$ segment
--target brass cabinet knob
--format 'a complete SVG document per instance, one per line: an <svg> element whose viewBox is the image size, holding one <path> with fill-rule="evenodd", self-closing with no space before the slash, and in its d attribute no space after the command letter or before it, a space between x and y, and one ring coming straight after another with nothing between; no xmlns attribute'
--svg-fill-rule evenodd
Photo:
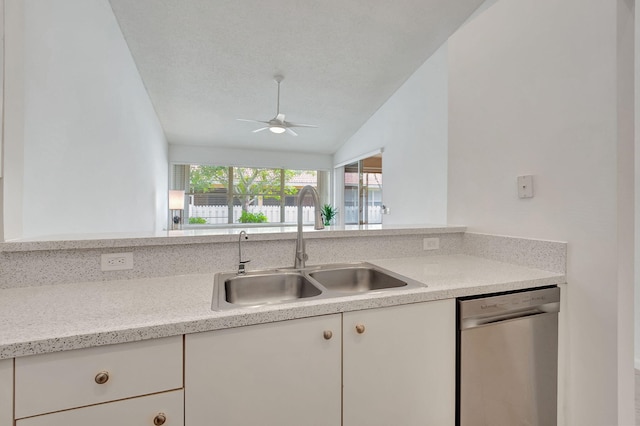
<svg viewBox="0 0 640 426"><path fill-rule="evenodd" d="M107 382L109 379L109 373L106 371L102 371L95 376L95 381L96 383L101 385L107 383Z"/></svg>
<svg viewBox="0 0 640 426"><path fill-rule="evenodd" d="M155 417L153 421L153 423L155 426L159 426L164 425L166 421L166 417L164 413L158 413Z"/></svg>
<svg viewBox="0 0 640 426"><path fill-rule="evenodd" d="M328 330L327 330L323 332L324 339L329 340L331 339L333 335L332 331Z"/></svg>
<svg viewBox="0 0 640 426"><path fill-rule="evenodd" d="M355 327L358 334L363 334L365 331L365 326L361 324L359 324Z"/></svg>

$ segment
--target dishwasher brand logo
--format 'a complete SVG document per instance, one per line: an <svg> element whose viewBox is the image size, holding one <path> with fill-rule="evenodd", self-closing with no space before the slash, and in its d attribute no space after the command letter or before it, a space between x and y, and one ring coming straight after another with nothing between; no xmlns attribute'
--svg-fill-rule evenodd
<svg viewBox="0 0 640 426"><path fill-rule="evenodd" d="M497 304L493 304L489 305L481 305L481 308L482 310L492 308L497 308L500 306Z"/></svg>

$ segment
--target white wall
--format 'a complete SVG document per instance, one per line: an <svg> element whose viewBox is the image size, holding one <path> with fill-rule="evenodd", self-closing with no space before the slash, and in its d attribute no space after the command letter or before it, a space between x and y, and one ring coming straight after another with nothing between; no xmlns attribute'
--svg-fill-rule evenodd
<svg viewBox="0 0 640 426"><path fill-rule="evenodd" d="M5 134L8 150L5 164L12 164L6 175L19 185L22 178L21 202L15 197L5 200L5 239L56 234L110 232L153 231L166 226L168 167L168 144L110 6L107 0L7 0L7 22L13 23L6 36L8 66L22 71L7 73L7 86L23 87L15 93L7 93L6 108L18 111L18 120L7 125L23 128L23 139L19 130L10 128ZM7 178L5 191L16 191ZM19 158L21 151L25 155L22 163Z"/></svg>
<svg viewBox="0 0 640 426"><path fill-rule="evenodd" d="M22 236L23 155L24 122L23 117L24 107L24 74L23 70L24 40L23 2L15 0L5 0L4 65L4 74L5 78L4 91L3 141L2 214L3 240Z"/></svg>
<svg viewBox="0 0 640 426"><path fill-rule="evenodd" d="M398 90L334 155L334 164L339 164L383 147L383 203L391 209L390 215L385 215L383 221L388 224L446 223L447 171L447 49L445 44L426 61Z"/></svg>
<svg viewBox="0 0 640 426"><path fill-rule="evenodd" d="M303 170L332 170L332 156L325 154L316 154L292 152L251 150L241 149L221 148L201 146L169 144L169 161L177 164L200 164L259 167L285 168Z"/></svg>
<svg viewBox="0 0 640 426"><path fill-rule="evenodd" d="M4 230L2 224L4 223L3 218L3 180L2 176L3 164L3 142L4 136L0 131L0 241L4 241ZM4 81L4 42L0 47L0 81ZM4 115L3 111L4 103L4 84L0 89L0 123L4 123ZM0 0L0 34L4 34L4 0Z"/></svg>
<svg viewBox="0 0 640 426"><path fill-rule="evenodd" d="M617 176L617 203L618 219L617 223L618 249L618 322L617 326L618 352L618 421L622 424L635 424L635 382L634 359L634 272L635 226L634 214L635 204L635 176L634 171L635 161L634 120L635 116L634 107L635 98L634 87L635 72L634 68L635 8L635 0L618 0L617 5L617 127Z"/></svg>
<svg viewBox="0 0 640 426"><path fill-rule="evenodd" d="M635 134L635 234L635 261L634 259L635 287L634 321L635 327L635 368L640 370L640 248L640 217L640 131L636 131ZM635 53L634 57L635 71L635 128L640 130L640 7L636 7L635 12L635 43L634 47Z"/></svg>
<svg viewBox="0 0 640 426"><path fill-rule="evenodd" d="M629 2L584 2L580 0L500 0L449 39L449 171L448 222L466 224L473 231L568 241L569 324L567 421L571 426L633 424L633 392L623 374L632 375L632 354L627 348L633 319L629 309L632 299L622 297L632 285L630 275L633 247L629 247L629 235L633 235L632 207L629 201L633 199L632 138L621 110L628 108L628 99L617 95L633 90L626 71L618 68L626 62L616 56L628 33L619 35L618 19L618 5L624 15ZM534 174L534 199L519 200L516 194L516 175Z"/></svg>

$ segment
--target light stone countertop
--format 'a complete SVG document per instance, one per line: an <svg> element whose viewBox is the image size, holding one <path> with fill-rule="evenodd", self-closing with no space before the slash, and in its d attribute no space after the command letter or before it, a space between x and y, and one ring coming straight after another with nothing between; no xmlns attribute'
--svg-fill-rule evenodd
<svg viewBox="0 0 640 426"><path fill-rule="evenodd" d="M213 274L199 274L168 277L16 288L0 290L0 359L127 342L326 314L473 295L559 284L566 282L565 275L466 255L449 255L428 257L376 260L371 263L421 282L429 286L422 289L406 290L387 290L379 293L291 303L253 308L242 308L220 312L211 311Z"/></svg>
<svg viewBox="0 0 640 426"><path fill-rule="evenodd" d="M297 225L275 226L252 226L252 224L235 225L229 227L189 228L181 230L161 231L150 233L120 233L53 235L0 242L0 252L17 252L47 250L65 250L151 246L161 246L232 242L236 242L239 230L247 230L251 235L253 241L295 240L297 236ZM407 235L424 235L466 232L466 226L446 225L391 225L381 224L329 226L322 230L314 230L312 226L305 224L304 231L305 239L333 238L338 237L365 237Z"/></svg>

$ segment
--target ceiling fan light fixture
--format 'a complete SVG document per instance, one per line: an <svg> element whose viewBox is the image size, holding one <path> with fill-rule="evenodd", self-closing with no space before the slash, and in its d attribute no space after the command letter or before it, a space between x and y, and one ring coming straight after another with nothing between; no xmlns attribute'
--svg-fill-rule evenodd
<svg viewBox="0 0 640 426"><path fill-rule="evenodd" d="M293 136L297 136L298 134L290 128L295 127L299 127L316 128L316 125L294 123L285 121L285 114L280 112L280 84L283 80L283 76L277 74L274 78L278 86L277 91L276 116L268 121L245 119L238 118L237 121L246 121L266 124L267 125L252 131L254 134L269 129L270 132L277 134L287 133Z"/></svg>

